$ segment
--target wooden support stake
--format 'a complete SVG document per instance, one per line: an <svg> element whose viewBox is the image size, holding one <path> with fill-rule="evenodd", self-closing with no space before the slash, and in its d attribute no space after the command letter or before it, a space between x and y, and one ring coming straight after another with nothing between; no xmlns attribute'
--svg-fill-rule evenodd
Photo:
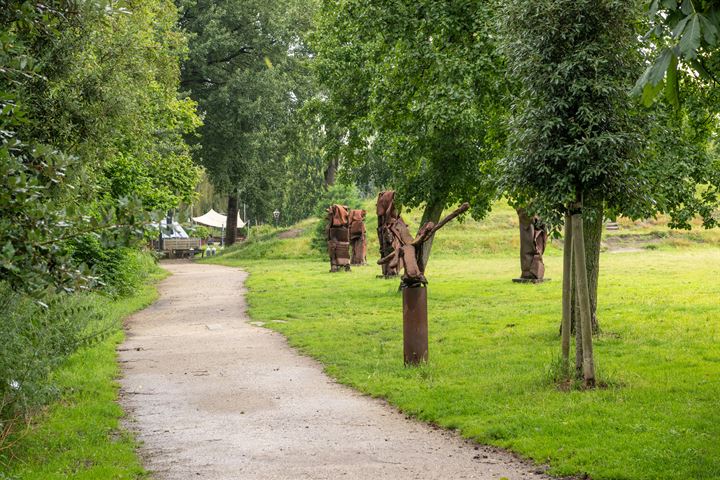
<svg viewBox="0 0 720 480"><path fill-rule="evenodd" d="M565 213L565 220L564 244L563 255L563 279L562 302L562 321L561 326L562 348L562 358L566 370L569 362L571 324L572 320L572 291L573 287L572 276L573 231L571 217L569 213Z"/></svg>
<svg viewBox="0 0 720 480"><path fill-rule="evenodd" d="M582 217L582 213L574 213L572 217L573 253L575 262L575 280L576 292L579 302L582 333L583 365L583 375L586 387L594 387L595 383L595 372L593 355L591 310L586 266Z"/></svg>

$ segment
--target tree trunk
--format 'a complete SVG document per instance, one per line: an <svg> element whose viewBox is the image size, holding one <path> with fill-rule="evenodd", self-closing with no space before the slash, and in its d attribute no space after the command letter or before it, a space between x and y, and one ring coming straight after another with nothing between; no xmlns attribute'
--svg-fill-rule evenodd
<svg viewBox="0 0 720 480"><path fill-rule="evenodd" d="M444 207L444 201L427 202L421 221L421 226L425 225L428 222L438 223L442 214ZM424 243L422 251L422 260L423 268L427 265L431 250L434 237L433 236Z"/></svg>
<svg viewBox="0 0 720 480"><path fill-rule="evenodd" d="M336 176L338 165L338 159L331 159L324 173L324 188L327 190L335 184L336 180Z"/></svg>
<svg viewBox="0 0 720 480"><path fill-rule="evenodd" d="M575 272L575 283L579 309L581 331L582 349L582 366L584 382L587 387L594 387L595 383L595 371L593 353L590 296L588 286L588 280L583 230L583 215L575 212L572 216L573 242L573 255L576 267Z"/></svg>
<svg viewBox="0 0 720 480"><path fill-rule="evenodd" d="M225 246L231 246L237 241L237 224L238 208L237 191L234 191L228 195L227 216L225 235Z"/></svg>
<svg viewBox="0 0 720 480"><path fill-rule="evenodd" d="M600 330L599 322L597 316L597 298L598 286L600 253L603 225L603 216L604 212L603 201L590 198L584 202L583 215L583 232L586 251L586 265L591 311L591 316L592 332L596 335Z"/></svg>

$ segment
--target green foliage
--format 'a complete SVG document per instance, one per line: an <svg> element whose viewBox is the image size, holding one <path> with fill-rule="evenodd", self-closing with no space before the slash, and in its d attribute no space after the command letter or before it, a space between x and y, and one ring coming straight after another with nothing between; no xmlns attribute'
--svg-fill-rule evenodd
<svg viewBox="0 0 720 480"><path fill-rule="evenodd" d="M207 239L210 235L210 228L200 225L195 225L187 230L189 235L194 238Z"/></svg>
<svg viewBox="0 0 720 480"><path fill-rule="evenodd" d="M652 1L648 14L649 30L643 38L643 50L648 66L636 83L633 93L640 96L654 117L647 135L651 139L649 152L650 162L644 162L645 177L653 184L652 191L658 210L672 214L674 226L686 229L695 216L701 216L707 229L717 226L720 209L720 166L715 137L718 127L717 107L720 96L717 79L720 71L720 52L717 35L720 19L717 1ZM663 90L666 103L673 107L670 112L664 112L664 104L654 101Z"/></svg>
<svg viewBox="0 0 720 480"><path fill-rule="evenodd" d="M505 84L497 73L503 67L495 51L490 12L490 2L444 1L402 1L328 0L323 2L311 45L317 52L316 67L322 86L326 91L323 120L332 133L327 140L331 148L338 151L346 165L345 172L352 177L355 170L375 187L386 186L396 189L400 200L407 206L427 205L426 220L435 220L443 208L461 201L470 201L477 218L485 214L495 194L493 175L504 137L504 111L499 101Z"/></svg>
<svg viewBox="0 0 720 480"><path fill-rule="evenodd" d="M292 150L294 112L301 106L305 95L305 72L303 65L307 55L302 36L312 9L305 8L306 2L268 0L234 1L182 0L181 24L191 35L188 57L184 63L182 84L196 101L205 117L198 141L202 147L195 152L200 163L204 165L216 190L228 194L240 194L240 204L247 204L249 217L266 221L272 220L272 211L282 205L287 179L294 174L288 167L288 156ZM303 190L298 188L289 195L302 195Z"/></svg>
<svg viewBox="0 0 720 480"><path fill-rule="evenodd" d="M10 444L0 446L0 478L31 480L61 480L70 477L91 480L123 479L134 480L146 477L137 453L137 444L130 433L123 429L120 423L124 413L118 401L118 382L119 369L115 349L124 336L114 329L111 336L73 354L51 375L60 399L35 417L31 425L19 431L10 438ZM99 322L108 325L119 326L124 318L136 311L147 306L157 298L157 290L151 285L146 285L133 296L113 300L95 295L87 298Z"/></svg>
<svg viewBox="0 0 720 480"><path fill-rule="evenodd" d="M74 262L88 267L92 278L96 282L93 286L98 287L105 293L115 297L122 296L128 296L134 293L143 282L146 274L154 268L152 264L155 260L148 254L139 253L136 249L124 247L105 247L96 236L87 235L74 239L71 243L71 254Z"/></svg>
<svg viewBox="0 0 720 480"><path fill-rule="evenodd" d="M169 208L190 197L199 172L192 164L183 136L196 128L199 122L192 101L178 98L179 60L184 51L184 38L175 27L177 12L169 0L154 0L142 3L116 2L111 7L60 0L45 2L12 0L3 4L0 20L0 169L3 181L0 191L0 278L15 289L40 295L47 290L73 291L79 286L87 287L87 273L72 262L68 240L94 232L108 245L125 245L138 236L149 211Z"/></svg>
<svg viewBox="0 0 720 480"><path fill-rule="evenodd" d="M45 303L41 303L25 295L13 291L7 283L0 283L0 309L3 313L0 325L0 342L3 346L3 353L0 357L0 449L8 431L24 420L38 408L54 397L57 392L54 382L48 382L48 377L66 358L80 347L94 343L120 327L116 320L108 321L101 313L101 305L107 303L96 293L78 293L74 295L58 294L44 297ZM88 259L96 262L92 267L93 271L107 281L102 288L116 297L134 295L148 276L157 270L154 260L148 254L142 254L130 249L103 250L98 243L85 239L75 245L74 254L79 260Z"/></svg>
<svg viewBox="0 0 720 480"><path fill-rule="evenodd" d="M651 26L644 38L652 41L652 54L654 58L637 81L633 90L633 94L640 95L646 106L650 106L659 93L663 91L668 102L676 108L680 107L679 80L683 69L690 69L706 81L717 84L718 48L720 44L720 6L716 0L651 0L647 12Z"/></svg>
<svg viewBox="0 0 720 480"><path fill-rule="evenodd" d="M504 29L503 50L507 58L508 68L517 87L512 99L513 112L508 154L504 161L505 189L516 202L522 205L531 205L550 224L560 225L567 204L585 196L604 199L610 209L620 212L652 211L648 182L639 175L641 138L626 87L637 66L632 18L632 3L617 0L598 2L591 0L543 0L532 2L512 0L504 5L502 18Z"/></svg>
<svg viewBox="0 0 720 480"><path fill-rule="evenodd" d="M58 394L55 382L49 381L49 376L65 359L79 348L93 344L120 328L117 318L109 318L103 311L109 300L95 293L78 293L74 295L57 294L44 298L45 303L41 303L21 293L13 292L7 283L0 283L0 309L3 313L0 329L0 343L3 347L3 352L0 356L0 451L8 434L38 409ZM117 297L135 295L146 278L158 270L153 258L127 249L104 251L95 243L87 241L75 248L75 255L84 255L97 262L93 267L95 271L104 275L109 281L103 288Z"/></svg>

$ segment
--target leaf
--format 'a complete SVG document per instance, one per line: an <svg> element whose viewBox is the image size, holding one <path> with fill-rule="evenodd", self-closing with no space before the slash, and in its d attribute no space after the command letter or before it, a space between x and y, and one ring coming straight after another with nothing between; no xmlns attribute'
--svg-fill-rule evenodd
<svg viewBox="0 0 720 480"><path fill-rule="evenodd" d="M678 60L676 56L672 55L671 61L668 67L665 85L665 96L667 100L676 110L680 108L679 86L678 77Z"/></svg>
<svg viewBox="0 0 720 480"><path fill-rule="evenodd" d="M694 8L692 4L692 0L683 0L681 6L681 11L686 15L690 15L694 12Z"/></svg>
<svg viewBox="0 0 720 480"><path fill-rule="evenodd" d="M670 49L666 47L656 61L651 66L648 71L648 75L647 80L651 85L656 86L662 81L674 55Z"/></svg>
<svg viewBox="0 0 720 480"><path fill-rule="evenodd" d="M706 43L711 46L715 46L717 41L718 31L717 27L706 17L702 15L698 15L701 24L703 36Z"/></svg>
<svg viewBox="0 0 720 480"><path fill-rule="evenodd" d="M676 38L679 38L682 34L687 24L690 19L690 17L684 17L683 19L678 22L672 30L672 36Z"/></svg>
<svg viewBox="0 0 720 480"><path fill-rule="evenodd" d="M654 17L657 13L659 6L659 0L653 0L650 5L649 10L649 15L650 17Z"/></svg>
<svg viewBox="0 0 720 480"><path fill-rule="evenodd" d="M701 32L700 31L700 21L697 14L692 14L687 26L684 30L678 46L682 55L686 58L696 58L696 52L700 45Z"/></svg>
<svg viewBox="0 0 720 480"><path fill-rule="evenodd" d="M670 10L676 10L678 5L677 0L662 0L662 7Z"/></svg>
<svg viewBox="0 0 720 480"><path fill-rule="evenodd" d="M660 91L662 91L664 86L664 82L661 82L656 85L653 85L649 83L645 85L643 91L641 100L644 106L648 107L652 106L653 101Z"/></svg>

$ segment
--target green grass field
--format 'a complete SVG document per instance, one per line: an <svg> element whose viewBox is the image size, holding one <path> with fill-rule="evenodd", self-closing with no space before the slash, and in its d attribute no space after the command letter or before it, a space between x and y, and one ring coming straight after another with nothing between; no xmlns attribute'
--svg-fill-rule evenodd
<svg viewBox="0 0 720 480"><path fill-rule="evenodd" d="M671 232L663 225L624 223L622 233L634 250L602 254L599 299L599 316L603 333L594 341L599 374L609 387L592 391L560 391L550 378L561 347L558 333L561 310L561 251L557 243L546 254L547 276L554 280L543 285L518 285L510 281L519 274L515 216L506 205L500 205L487 221L452 225L438 234L429 268L430 361L425 367L405 368L402 362L402 315L398 281L378 279L374 238L369 248L370 266L354 268L352 272L328 275L329 264L308 250L313 224L307 221L299 237L280 241L270 232L261 240L233 249L210 261L249 269L248 298L251 316L286 335L291 344L322 362L330 376L371 395L385 398L408 414L454 429L479 442L502 446L550 466L556 475L589 474L595 479L720 479L720 247L718 231ZM374 232L373 214L367 230Z"/></svg>
<svg viewBox="0 0 720 480"><path fill-rule="evenodd" d="M130 434L120 427L120 419L124 414L117 401L119 385L116 381L119 371L115 348L123 340L123 333L118 331L105 340L76 352L54 375L54 380L61 392L60 399L36 417L30 425L17 436L17 440L10 449L0 452L0 480L58 480L65 479L88 480L106 480L113 479L134 480L147 477L136 452L136 442ZM157 298L157 289L151 284L147 284L134 295L114 301L95 295L93 307L100 315L104 324L120 323L125 317L147 306ZM150 280L155 281L163 277L165 273L156 268Z"/></svg>

